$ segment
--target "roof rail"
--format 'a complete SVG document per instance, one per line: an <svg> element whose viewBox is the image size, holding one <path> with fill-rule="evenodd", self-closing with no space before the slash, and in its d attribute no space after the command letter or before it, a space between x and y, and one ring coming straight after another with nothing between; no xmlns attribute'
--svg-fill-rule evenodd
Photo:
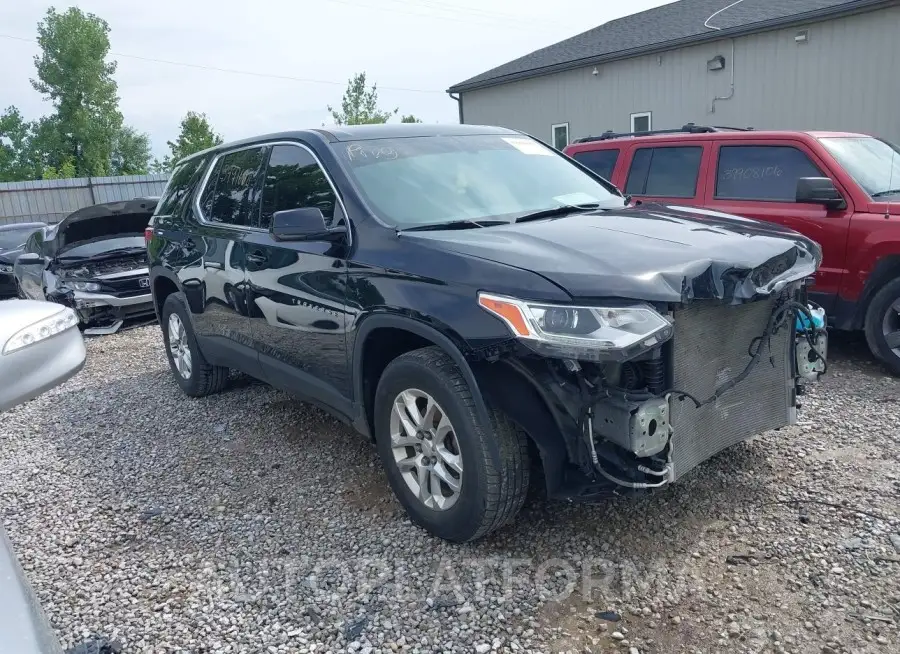
<svg viewBox="0 0 900 654"><path fill-rule="evenodd" d="M598 136L591 136L575 139L572 144L584 143L628 137L638 137L669 134L677 134L686 133L690 134L707 133L726 131L752 131L754 127L739 128L741 127L707 126L697 125L694 123L688 123L680 128L675 129L655 130L640 132L617 133L609 130Z"/></svg>

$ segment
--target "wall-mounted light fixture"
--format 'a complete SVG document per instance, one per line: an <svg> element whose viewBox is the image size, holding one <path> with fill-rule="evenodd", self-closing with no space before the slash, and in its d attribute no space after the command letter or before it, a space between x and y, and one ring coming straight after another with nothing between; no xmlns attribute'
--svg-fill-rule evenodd
<svg viewBox="0 0 900 654"><path fill-rule="evenodd" d="M807 43L809 39L809 30L802 30L797 32L794 38L795 42L799 44Z"/></svg>
<svg viewBox="0 0 900 654"><path fill-rule="evenodd" d="M707 61L707 67L709 71L717 71L725 69L725 58L721 54Z"/></svg>

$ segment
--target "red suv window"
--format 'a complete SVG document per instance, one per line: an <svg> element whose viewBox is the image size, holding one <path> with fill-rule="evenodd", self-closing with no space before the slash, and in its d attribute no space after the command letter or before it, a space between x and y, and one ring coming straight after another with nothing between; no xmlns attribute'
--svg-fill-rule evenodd
<svg viewBox="0 0 900 654"><path fill-rule="evenodd" d="M625 187L625 193L630 195L647 196L693 198L696 194L698 178L703 151L701 146L669 146L665 147L645 148L635 149Z"/></svg>
<svg viewBox="0 0 900 654"><path fill-rule="evenodd" d="M573 158L580 163L607 180L611 180L620 152L618 149L610 149L606 150L599 150L574 153Z"/></svg>
<svg viewBox="0 0 900 654"><path fill-rule="evenodd" d="M822 173L806 154L795 147L770 145L752 146L723 146L719 150L715 195L716 199L793 202L796 196L797 180L804 177L821 177Z"/></svg>

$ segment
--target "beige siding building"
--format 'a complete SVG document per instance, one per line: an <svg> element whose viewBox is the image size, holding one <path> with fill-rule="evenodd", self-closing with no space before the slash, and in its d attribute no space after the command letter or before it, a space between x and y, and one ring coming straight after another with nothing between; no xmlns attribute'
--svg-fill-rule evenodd
<svg viewBox="0 0 900 654"><path fill-rule="evenodd" d="M491 124L518 129L559 147L575 139L611 130L621 132L677 128L687 123L777 129L862 131L900 143L900 0L686 0L620 19L543 49L453 86L448 92L459 96L461 121L470 124Z"/></svg>

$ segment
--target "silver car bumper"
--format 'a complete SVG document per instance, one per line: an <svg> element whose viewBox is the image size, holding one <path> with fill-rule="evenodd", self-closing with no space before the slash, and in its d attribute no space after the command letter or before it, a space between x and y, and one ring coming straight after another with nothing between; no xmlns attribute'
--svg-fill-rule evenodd
<svg viewBox="0 0 900 654"><path fill-rule="evenodd" d="M136 305L147 304L152 306L152 294L150 293L127 297L117 297L113 295L76 291L72 295L76 308L84 308L92 306L131 307Z"/></svg>

